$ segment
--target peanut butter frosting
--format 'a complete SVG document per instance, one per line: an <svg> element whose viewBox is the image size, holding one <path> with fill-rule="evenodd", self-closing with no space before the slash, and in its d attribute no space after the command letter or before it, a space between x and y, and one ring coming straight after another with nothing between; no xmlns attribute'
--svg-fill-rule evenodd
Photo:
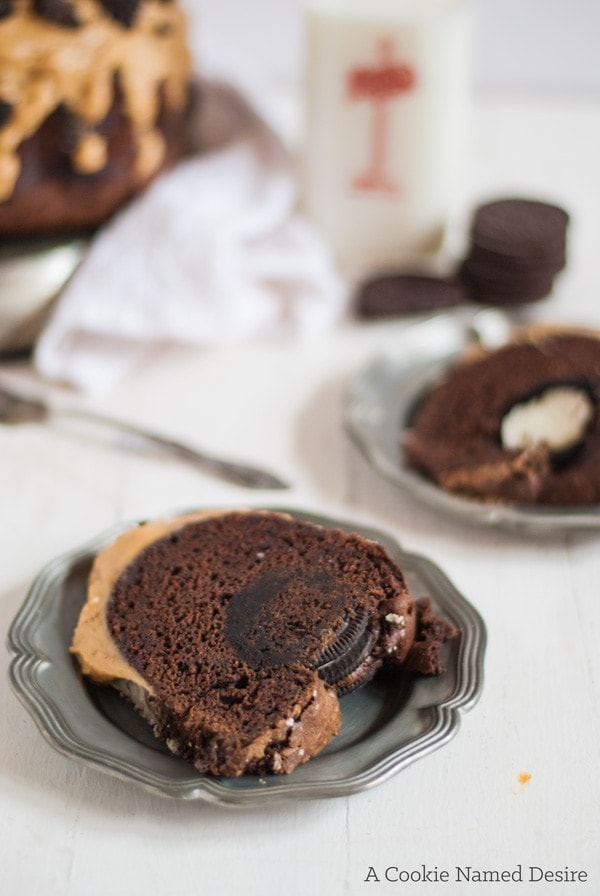
<svg viewBox="0 0 600 896"><path fill-rule="evenodd" d="M129 680L151 694L153 689L126 660L119 650L109 631L106 616L106 610L115 582L123 571L138 554L154 541L166 535L185 524L218 515L219 511L201 511L169 520L159 520L143 524L126 532L97 554L90 575L87 598L80 615L74 634L70 650L78 659L84 674L101 683L107 683L118 680Z"/></svg>
<svg viewBox="0 0 600 896"><path fill-rule="evenodd" d="M107 162L107 148L99 127L111 108L117 80L123 98L124 110L130 121L135 145L135 176L143 181L159 169L165 153L164 140L156 125L161 101L176 110L184 108L192 65L186 41L186 17L176 3L168 0L142 0L137 4L127 4L132 16L127 21L110 0L58 0L42 3L37 0L14 0L0 20L0 102L3 112L0 128L0 202L9 199L20 174L19 148L60 105L72 113L80 127L71 151L71 163L75 171L88 174L102 170Z"/></svg>

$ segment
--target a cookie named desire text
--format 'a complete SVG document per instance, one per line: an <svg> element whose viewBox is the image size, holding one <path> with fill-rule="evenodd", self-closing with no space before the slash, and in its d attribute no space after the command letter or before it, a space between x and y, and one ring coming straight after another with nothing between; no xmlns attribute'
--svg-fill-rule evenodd
<svg viewBox="0 0 600 896"><path fill-rule="evenodd" d="M443 868L433 865L422 864L412 868L404 868L391 864L385 867L368 866L364 879L364 883L402 883L406 884L431 883L443 884L448 883L518 883L545 883L550 884L589 883L587 870L573 868L565 865L561 868L546 868L538 865L519 863L513 867L501 869L481 868L470 865L459 865Z"/></svg>

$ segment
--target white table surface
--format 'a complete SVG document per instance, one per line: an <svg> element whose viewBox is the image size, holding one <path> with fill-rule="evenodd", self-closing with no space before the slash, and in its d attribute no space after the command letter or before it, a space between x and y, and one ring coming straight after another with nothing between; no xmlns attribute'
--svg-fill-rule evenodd
<svg viewBox="0 0 600 896"><path fill-rule="evenodd" d="M176 464L137 456L55 426L0 429L1 544L0 628L4 636L35 574L47 562L121 520L153 517L181 507L282 503L377 526L395 534L405 547L431 557L484 616L489 634L483 694L452 741L372 791L344 798L237 811L162 798L62 757L48 745L7 684L8 653L1 652L0 703L0 863L4 893L49 896L163 896L167 894L257 894L470 893L600 893L599 806L600 536L570 534L541 542L493 530L476 530L437 516L380 480L348 442L341 425L342 397L347 380L379 349L399 350L404 323L348 324L312 341L256 344L197 352L167 351L108 395L86 400L40 384L25 362L3 365L4 376L47 391L56 401L73 399L158 428L214 450L267 464L294 483L286 496L247 492ZM570 261L551 298L534 309L535 316L600 323L600 104L590 99L581 102L500 97L477 101L469 159L464 205L509 192L561 201L572 213ZM522 872L523 882L456 882L457 868ZM587 872L587 882L529 883L529 866ZM422 870L449 870L448 883L385 881L386 869Z"/></svg>

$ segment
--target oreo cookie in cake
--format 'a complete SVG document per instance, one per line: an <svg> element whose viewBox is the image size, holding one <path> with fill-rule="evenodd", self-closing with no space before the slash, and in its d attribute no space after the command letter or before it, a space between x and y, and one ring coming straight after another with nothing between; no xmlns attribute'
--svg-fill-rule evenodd
<svg viewBox="0 0 600 896"><path fill-rule="evenodd" d="M203 773L218 775L286 773L320 751L340 729L339 696L370 679L383 667L433 674L441 671L439 656L442 643L454 634L453 627L431 615L427 602L413 602L401 571L378 544L354 534L330 529L274 512L242 511L201 514L140 526L123 535L97 556L91 575L88 594L71 647L88 677L117 686L154 725L156 735Z"/></svg>
<svg viewBox="0 0 600 896"><path fill-rule="evenodd" d="M516 331L509 343L497 349L478 349L459 359L421 399L403 443L407 464L450 492L488 502L543 505L564 507L600 504L600 335L588 330L536 326Z"/></svg>

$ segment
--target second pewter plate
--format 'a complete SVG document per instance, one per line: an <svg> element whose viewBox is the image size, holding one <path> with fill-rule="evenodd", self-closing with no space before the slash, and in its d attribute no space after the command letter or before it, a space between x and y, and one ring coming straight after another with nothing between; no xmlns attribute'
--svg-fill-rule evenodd
<svg viewBox="0 0 600 896"><path fill-rule="evenodd" d="M440 315L410 329L406 351L400 336L396 354L376 358L350 382L345 398L344 423L346 431L369 463L379 474L422 503L450 517L469 524L489 526L538 537L564 534L579 530L600 530L600 506L549 508L526 505L491 504L467 499L447 492L406 465L402 446L403 436L409 426L413 412L419 400L478 332L480 322L497 327L490 341L502 341L502 317L493 312L480 312L470 321L463 321L457 317Z"/></svg>
<svg viewBox="0 0 600 896"><path fill-rule="evenodd" d="M320 525L345 529L380 542L406 574L413 597L431 596L433 608L448 618L461 631L458 637L444 646L445 673L436 678L382 676L341 700L342 731L321 753L286 776L213 778L197 773L186 761L172 755L153 735L150 728L113 689L86 682L69 652L72 634L86 594L87 578L95 553L135 523L114 528L93 541L51 562L39 574L9 631L10 677L14 690L50 744L60 752L104 772L138 784L155 793L186 800L200 800L231 807L260 806L282 801L346 796L379 785L406 766L447 743L458 732L462 712L474 705L481 691L486 633L481 617L432 561L406 551L384 533L350 523L284 508L271 508Z"/></svg>

